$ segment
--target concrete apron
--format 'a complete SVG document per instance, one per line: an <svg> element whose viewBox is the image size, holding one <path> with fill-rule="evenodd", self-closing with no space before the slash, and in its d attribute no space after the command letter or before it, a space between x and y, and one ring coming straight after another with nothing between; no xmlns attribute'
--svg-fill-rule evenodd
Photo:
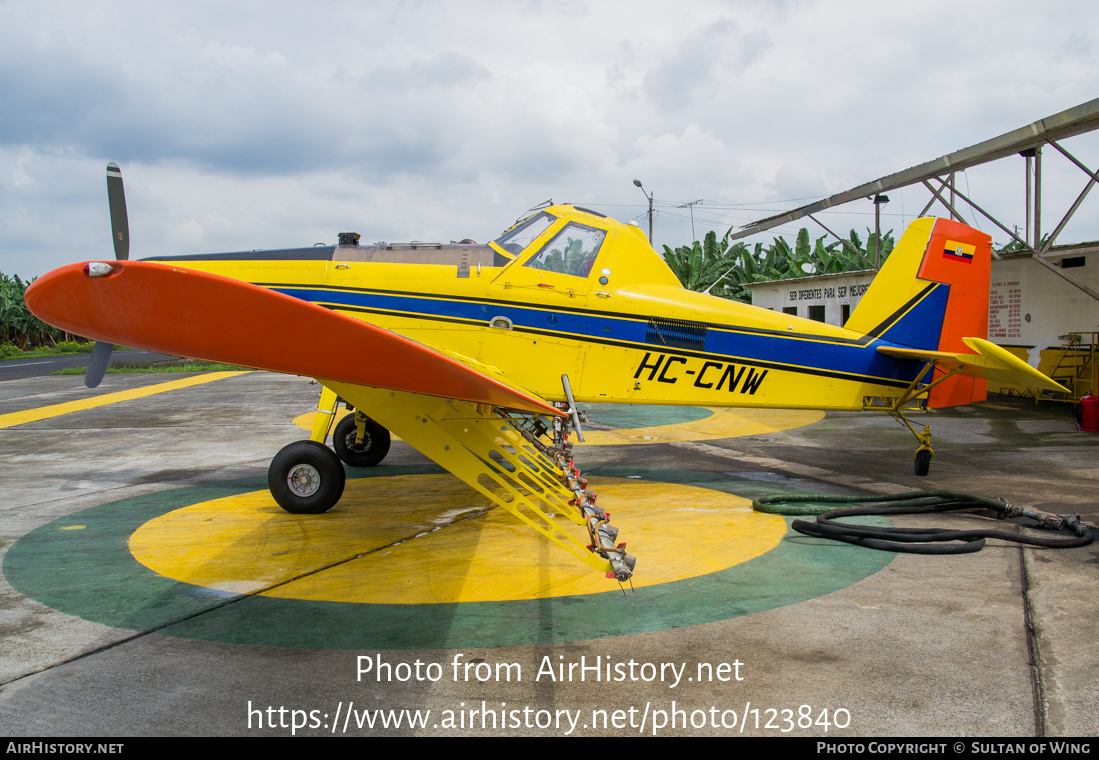
<svg viewBox="0 0 1099 760"><path fill-rule="evenodd" d="M1095 547L1057 552L991 544L977 555L901 557L787 534L781 520L747 512L744 499L775 492L883 492L927 487L967 489L1049 509L1050 501L1089 504L1094 444L1046 411L1026 408L963 410L933 418L937 456L928 479L911 477L911 439L889 419L853 414L772 422L749 413L738 430L720 426L725 412L595 409L605 445L578 448L577 457L640 559L636 593L626 594L495 512L464 519L479 508L472 494L400 443L383 466L352 478L346 499L326 516L306 518L281 514L263 490L267 462L279 447L304 435L290 422L314 405L317 388L300 379L253 373L117 401L0 428L4 570L0 714L13 735L332 733L368 734L614 734L901 735L1096 735ZM78 377L0 383L0 416L79 400ZM423 727L367 727L377 709L432 711ZM150 388L164 377L109 376L102 394ZM899 524L984 524L974 517L898 519Z"/></svg>

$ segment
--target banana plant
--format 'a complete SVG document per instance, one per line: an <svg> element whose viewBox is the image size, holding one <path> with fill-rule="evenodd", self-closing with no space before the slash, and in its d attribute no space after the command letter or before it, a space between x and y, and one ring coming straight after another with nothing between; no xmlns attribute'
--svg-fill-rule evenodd
<svg viewBox="0 0 1099 760"><path fill-rule="evenodd" d="M26 350L48 345L55 345L59 339L63 339L63 333L47 325L33 315L25 305L24 294L31 281L23 281L18 275L10 276L0 272L0 346L7 345L12 346L12 350Z"/></svg>
<svg viewBox="0 0 1099 760"><path fill-rule="evenodd" d="M750 303L752 298L748 284L808 276L812 274L832 274L869 269L865 260L872 261L876 237L870 230L865 248L857 231L851 230L850 239L825 244L826 235L812 241L807 227L798 231L793 248L783 237L775 237L771 245L756 243L751 251L745 243L731 244L727 235L719 241L714 231L709 232L703 240L673 249L666 245L662 248L664 259L685 288ZM892 231L882 234L879 255L883 263L894 247Z"/></svg>

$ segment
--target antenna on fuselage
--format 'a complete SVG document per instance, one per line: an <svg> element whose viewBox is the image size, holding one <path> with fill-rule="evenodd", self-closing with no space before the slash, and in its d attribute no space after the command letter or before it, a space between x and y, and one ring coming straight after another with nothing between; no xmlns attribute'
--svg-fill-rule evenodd
<svg viewBox="0 0 1099 760"><path fill-rule="evenodd" d="M513 225L514 226L525 219L532 215L533 213L552 206L554 205L552 198L550 198L530 208L519 217L517 219Z"/></svg>

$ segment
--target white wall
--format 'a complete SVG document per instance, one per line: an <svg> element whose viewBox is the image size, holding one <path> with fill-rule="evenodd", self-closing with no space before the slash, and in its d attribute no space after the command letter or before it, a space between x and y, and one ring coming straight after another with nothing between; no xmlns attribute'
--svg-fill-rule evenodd
<svg viewBox="0 0 1099 760"><path fill-rule="evenodd" d="M992 261L990 296L989 340L1000 345L1044 348L1061 344L1058 337L1067 333L1099 331L1099 302L1028 257ZM848 303L852 312L866 288L872 281L872 275L865 273L807 277L752 285L753 305L780 311L785 307L798 307L797 316L808 318L810 305L825 305L825 322L841 326L841 304ZM1064 269L1065 273L1095 290L1099 290L1099 253L1085 257L1086 266Z"/></svg>
<svg viewBox="0 0 1099 760"><path fill-rule="evenodd" d="M849 273L834 275L825 275L777 281L752 285L753 305L780 311L788 307L796 307L798 317L809 318L809 306L821 305L825 307L825 323L842 327L842 305L847 304L853 312L861 297L874 278L871 273Z"/></svg>
<svg viewBox="0 0 1099 760"><path fill-rule="evenodd" d="M1099 331L1099 302L1046 268L1028 258L993 261L990 294L989 339L997 344L1043 348L1060 344L1058 336L1071 332ZM1086 266L1064 269L1065 273L1095 290L1099 290L1099 253L1085 257Z"/></svg>

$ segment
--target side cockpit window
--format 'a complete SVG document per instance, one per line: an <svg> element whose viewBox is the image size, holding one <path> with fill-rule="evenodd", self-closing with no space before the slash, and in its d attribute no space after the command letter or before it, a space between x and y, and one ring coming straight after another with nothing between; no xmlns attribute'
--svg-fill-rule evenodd
<svg viewBox="0 0 1099 760"><path fill-rule="evenodd" d="M555 221L556 217L546 212L542 212L518 224L494 241L502 249L514 255L518 255Z"/></svg>
<svg viewBox="0 0 1099 760"><path fill-rule="evenodd" d="M524 266L549 271L586 278L591 271L606 233L602 230L575 223L571 223L566 226L534 256Z"/></svg>

